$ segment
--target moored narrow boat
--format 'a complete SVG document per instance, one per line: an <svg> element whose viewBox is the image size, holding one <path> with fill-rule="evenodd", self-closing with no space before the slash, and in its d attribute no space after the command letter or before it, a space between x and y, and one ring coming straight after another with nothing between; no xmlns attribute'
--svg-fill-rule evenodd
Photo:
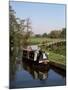
<svg viewBox="0 0 68 90"><path fill-rule="evenodd" d="M30 63L33 63L35 66L36 64L41 67L48 64L49 62L47 53L42 52L42 50L41 49L37 49L36 47L36 49L32 49L31 47L24 49L23 50L23 61Z"/></svg>

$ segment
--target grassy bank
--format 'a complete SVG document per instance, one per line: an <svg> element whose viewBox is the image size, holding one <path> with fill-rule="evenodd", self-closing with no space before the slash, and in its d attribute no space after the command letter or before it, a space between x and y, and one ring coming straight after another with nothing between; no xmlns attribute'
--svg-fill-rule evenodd
<svg viewBox="0 0 68 90"><path fill-rule="evenodd" d="M49 60L50 61L54 62L65 65L66 64L66 60L65 56L51 52L50 51L48 56Z"/></svg>

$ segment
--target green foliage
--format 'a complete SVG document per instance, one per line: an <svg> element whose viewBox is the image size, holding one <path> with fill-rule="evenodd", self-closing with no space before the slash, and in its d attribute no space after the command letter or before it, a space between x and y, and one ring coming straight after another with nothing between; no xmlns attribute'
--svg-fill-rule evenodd
<svg viewBox="0 0 68 90"><path fill-rule="evenodd" d="M32 37L28 40L30 43L31 44L42 44L44 41L45 45L47 43L60 41L65 39L57 38L59 39L55 38L51 38L39 37Z"/></svg>
<svg viewBox="0 0 68 90"><path fill-rule="evenodd" d="M59 53L60 55L64 55L65 57L66 53L66 47L64 46L60 46L56 48L56 50L53 49L52 51L55 53Z"/></svg>
<svg viewBox="0 0 68 90"><path fill-rule="evenodd" d="M53 38L66 38L66 28L62 28L62 30L55 30L51 31L48 35L48 37Z"/></svg>
<svg viewBox="0 0 68 90"><path fill-rule="evenodd" d="M57 54L64 55L65 57L66 53L66 44L65 43L67 42L58 42L60 43L57 42L56 44L47 46L47 50Z"/></svg>
<svg viewBox="0 0 68 90"><path fill-rule="evenodd" d="M43 33L42 37L48 37L47 33Z"/></svg>
<svg viewBox="0 0 68 90"><path fill-rule="evenodd" d="M53 30L55 31L51 31L49 35L50 38L60 38L61 31Z"/></svg>
<svg viewBox="0 0 68 90"><path fill-rule="evenodd" d="M60 36L62 37L60 38L66 38L66 28L63 28Z"/></svg>
<svg viewBox="0 0 68 90"><path fill-rule="evenodd" d="M36 34L36 35L34 36L38 38L42 36L40 34Z"/></svg>
<svg viewBox="0 0 68 90"><path fill-rule="evenodd" d="M10 29L10 52L13 53L14 51L16 55L17 49L17 48L20 49L22 47L27 45L28 44L28 40L30 36L31 32L31 31L28 30L32 27L28 25L30 25L30 24L29 20L31 19L24 20L26 19L22 19L22 20L18 18L16 18L14 10L13 11L10 5L9 12L9 17L10 25L9 23ZM12 52L11 48L13 47L13 52ZM25 25L25 23L26 23L26 24ZM27 31L26 32L26 30L27 30Z"/></svg>
<svg viewBox="0 0 68 90"><path fill-rule="evenodd" d="M56 38L66 38L66 28L62 28L61 30L53 30L48 34L44 32L41 36L41 34L37 34L34 36L38 38L39 36L40 38L43 37Z"/></svg>

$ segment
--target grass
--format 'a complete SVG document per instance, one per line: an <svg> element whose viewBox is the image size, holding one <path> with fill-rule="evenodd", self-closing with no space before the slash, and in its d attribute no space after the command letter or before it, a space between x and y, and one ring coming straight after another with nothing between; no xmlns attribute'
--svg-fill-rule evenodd
<svg viewBox="0 0 68 90"><path fill-rule="evenodd" d="M66 64L66 60L65 56L51 52L50 51L48 56L49 60L57 63L65 65Z"/></svg>
<svg viewBox="0 0 68 90"><path fill-rule="evenodd" d="M64 55L65 57L66 53L66 45L61 45L63 46L56 46L52 48L50 48L50 51L57 54Z"/></svg>
<svg viewBox="0 0 68 90"><path fill-rule="evenodd" d="M42 37L37 37L39 38L35 37L31 37L29 40L30 43L33 44L42 44L43 42L46 43L57 41L64 40L62 39L54 39Z"/></svg>

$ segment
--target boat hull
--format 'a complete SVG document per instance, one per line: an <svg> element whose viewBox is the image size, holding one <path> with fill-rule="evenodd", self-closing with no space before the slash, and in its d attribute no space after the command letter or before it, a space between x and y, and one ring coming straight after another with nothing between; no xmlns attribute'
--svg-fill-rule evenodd
<svg viewBox="0 0 68 90"><path fill-rule="evenodd" d="M49 70L49 63L43 63L45 62L40 63L37 61L30 60L25 58L24 59L23 57L22 62L24 62L29 65L31 65L36 69L43 70L41 71L45 70Z"/></svg>

